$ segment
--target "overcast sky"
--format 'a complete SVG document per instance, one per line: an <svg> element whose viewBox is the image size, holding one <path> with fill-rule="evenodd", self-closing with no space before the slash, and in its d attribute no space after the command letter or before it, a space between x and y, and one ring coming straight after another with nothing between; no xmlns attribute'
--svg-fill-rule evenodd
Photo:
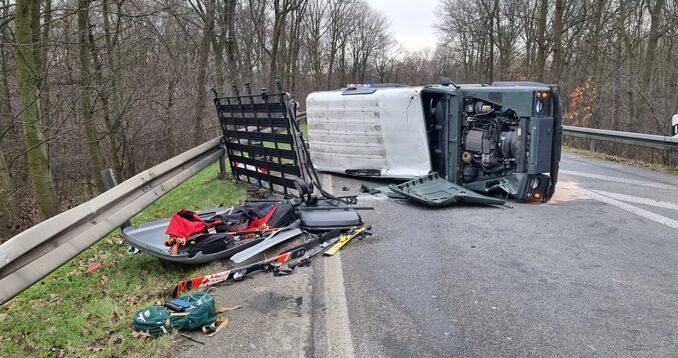
<svg viewBox="0 0 678 358"><path fill-rule="evenodd" d="M434 11L438 6L440 0L366 0L372 7L381 11L391 20L391 29L397 41L407 50L419 50L427 47L434 48L436 44L436 35Z"/></svg>

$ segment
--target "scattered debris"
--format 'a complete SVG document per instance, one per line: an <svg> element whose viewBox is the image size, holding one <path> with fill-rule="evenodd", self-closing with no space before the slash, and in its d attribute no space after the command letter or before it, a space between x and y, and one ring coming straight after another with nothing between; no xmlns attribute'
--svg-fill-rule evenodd
<svg viewBox="0 0 678 358"><path fill-rule="evenodd" d="M505 201L501 199L482 195L458 185L452 183L439 176L436 172L398 185L390 185L390 189L401 196L409 200L428 206L437 207L446 206L459 203L479 204L496 205L504 205Z"/></svg>
<svg viewBox="0 0 678 358"><path fill-rule="evenodd" d="M277 83L279 95L269 96L265 91L256 97L252 95L249 86L243 96L235 89L235 97L241 97L243 103L264 104L270 115L260 116L261 107L251 106L244 110L241 105L234 106L232 98L215 98L231 170L236 180L257 185L259 190L249 191L252 196L266 191L266 200L254 200L232 208L222 208L201 212L180 210L172 218L123 229L123 235L133 252L140 251L171 262L200 264L219 259L229 258L236 263L244 262L288 240L304 237L304 242L272 257L228 270L181 281L177 284L172 293L173 300L164 304L151 306L134 314L134 325L136 334L144 337L161 335L171 331L197 329L199 324L189 319L203 304L202 299L214 301L207 292L195 290L229 281L240 281L255 271L271 272L276 276L291 275L296 267L309 265L312 259L323 254L333 255L354 238L361 238L370 234L357 211L373 208L352 206L357 203L357 195L336 196L323 189L319 175L315 170L296 117L296 111L286 106L293 102ZM218 315L224 311L217 308L215 314L209 314L213 321L200 323L204 332L214 334L228 323L228 319ZM256 133L265 133L276 149L272 150L261 141L249 140L245 143L239 139L250 138L256 127ZM274 192L284 195L285 200L270 198ZM364 187L360 189L376 195L378 190ZM247 126L238 125L243 119L247 120ZM351 191L350 187L342 187L343 192ZM264 130L276 131L274 136ZM277 146L278 142L292 148ZM195 340L189 336L181 335L187 339ZM284 170L279 169L284 160ZM271 123L272 116L278 119Z"/></svg>
<svg viewBox="0 0 678 358"><path fill-rule="evenodd" d="M368 187L364 184L362 184L360 190L360 192L364 193L368 193L372 195L375 195L380 193L383 191L379 189L381 188L370 188Z"/></svg>
<svg viewBox="0 0 678 358"><path fill-rule="evenodd" d="M182 333L180 335L184 338L185 338L196 343L198 343L202 345L206 344L205 343L194 338L186 334Z"/></svg>
<svg viewBox="0 0 678 358"><path fill-rule="evenodd" d="M323 254L330 256L335 254L352 239L358 236L365 235L371 235L368 230L372 227L365 228L364 226L359 228L355 228L346 234L341 236L341 238L338 243L337 243Z"/></svg>
<svg viewBox="0 0 678 358"><path fill-rule="evenodd" d="M99 269L102 265L100 262L97 262L89 264L86 270L89 273L93 272Z"/></svg>
<svg viewBox="0 0 678 358"><path fill-rule="evenodd" d="M282 264L291 260L303 257L310 248L338 236L340 231L334 230L310 241L271 258L251 264L216 273L182 281L178 283L173 292L173 297L176 297L188 291L210 286L230 280L238 281L244 279L249 274L256 271L273 272L278 275L284 275L290 273L280 269Z"/></svg>

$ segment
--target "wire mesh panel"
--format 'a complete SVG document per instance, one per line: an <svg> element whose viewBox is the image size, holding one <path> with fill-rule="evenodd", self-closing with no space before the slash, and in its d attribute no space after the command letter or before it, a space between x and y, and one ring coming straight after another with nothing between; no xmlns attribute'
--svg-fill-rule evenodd
<svg viewBox="0 0 678 358"><path fill-rule="evenodd" d="M271 191L290 196L295 188L294 179L303 177L296 148L295 135L286 100L292 100L278 87L278 92L269 94L264 88L259 94L253 95L250 86L246 84L244 94L241 94L237 87L232 87L232 96L220 97L215 93L214 102L223 134L233 176L238 180L243 180L255 185L267 188Z"/></svg>

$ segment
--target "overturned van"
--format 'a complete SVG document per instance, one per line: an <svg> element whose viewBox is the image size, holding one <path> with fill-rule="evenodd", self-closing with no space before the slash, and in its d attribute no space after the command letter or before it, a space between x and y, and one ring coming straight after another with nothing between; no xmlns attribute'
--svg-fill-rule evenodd
<svg viewBox="0 0 678 358"><path fill-rule="evenodd" d="M309 144L313 163L318 170L360 176L406 179L424 176L436 172L447 181L482 194L505 194L521 200L546 201L553 195L558 175L562 132L561 112L558 87L532 82L496 82L491 85L456 85L444 79L440 84L418 87L391 86L383 87L350 87L342 90L315 92L309 95L306 102Z"/></svg>

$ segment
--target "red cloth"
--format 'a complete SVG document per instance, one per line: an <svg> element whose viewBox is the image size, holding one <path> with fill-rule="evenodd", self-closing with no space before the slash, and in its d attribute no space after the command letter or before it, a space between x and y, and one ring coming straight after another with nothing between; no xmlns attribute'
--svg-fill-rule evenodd
<svg viewBox="0 0 678 358"><path fill-rule="evenodd" d="M171 217L166 233L171 237L186 238L193 234L199 233L205 231L208 227L196 213L186 210L180 210Z"/></svg>
<svg viewBox="0 0 678 358"><path fill-rule="evenodd" d="M252 220L249 225L247 229L258 229L265 226L271 218L275 212L279 205L275 205L272 210L263 217L258 219Z"/></svg>

